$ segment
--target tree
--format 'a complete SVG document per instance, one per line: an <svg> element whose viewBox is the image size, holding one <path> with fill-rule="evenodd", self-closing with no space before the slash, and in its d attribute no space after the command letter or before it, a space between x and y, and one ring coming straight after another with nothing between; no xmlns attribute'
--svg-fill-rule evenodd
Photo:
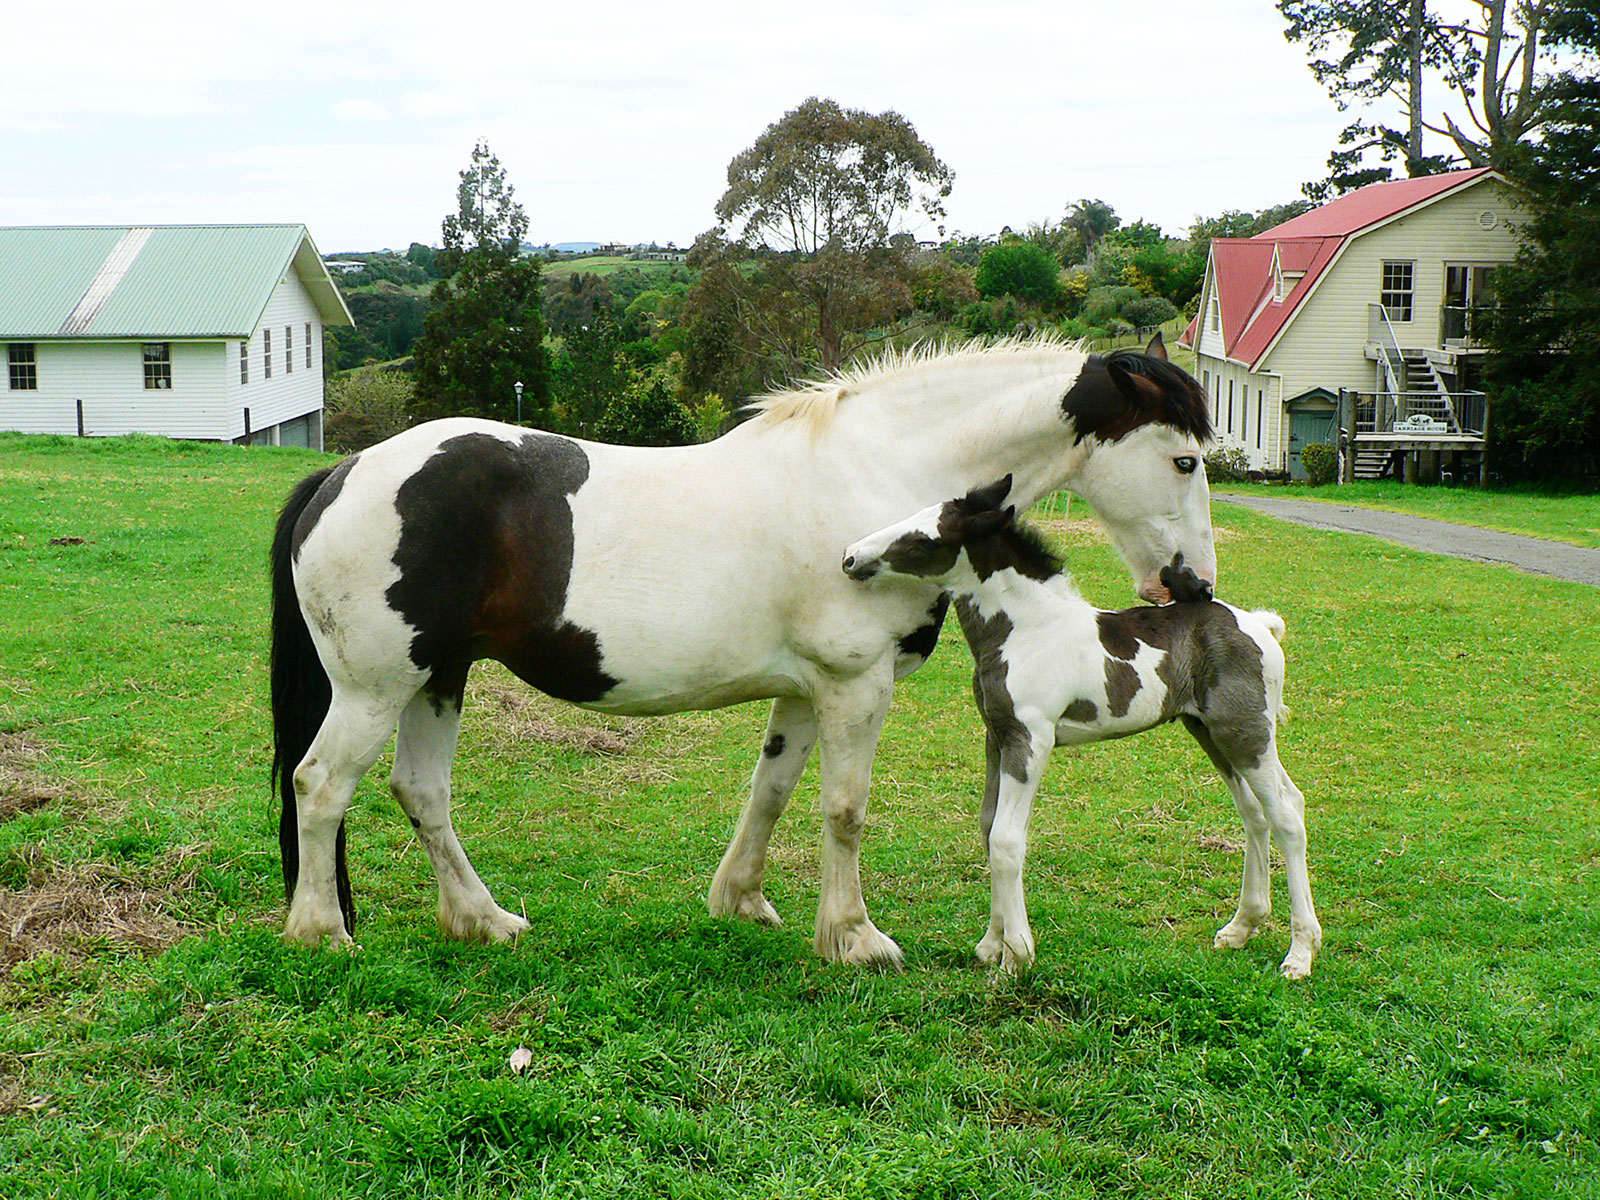
<svg viewBox="0 0 1600 1200"><path fill-rule="evenodd" d="M1068 207L1064 224L1078 233L1086 253L1091 254L1102 240L1122 223L1111 205L1101 200L1082 199Z"/></svg>
<svg viewBox="0 0 1600 1200"><path fill-rule="evenodd" d="M978 293L985 297L1011 295L1043 305L1051 305L1057 300L1059 267L1055 259L1035 243L1024 241L1011 241L989 248L980 262L974 280Z"/></svg>
<svg viewBox="0 0 1600 1200"><path fill-rule="evenodd" d="M444 219L442 229L447 270L458 269L459 256L475 251L519 257L529 223L502 166L485 142L480 141L473 147L470 167L461 172L457 193L458 210Z"/></svg>
<svg viewBox="0 0 1600 1200"><path fill-rule="evenodd" d="M540 311L540 268L537 260L520 254L528 222L496 157L482 141L474 147L471 167L461 172L457 212L443 219L444 248L435 262L448 272L433 288L432 306L413 350L416 366L416 414L425 418L470 414L508 421L517 420L519 404L514 384L523 383L522 416L538 425L548 420L549 366Z"/></svg>
<svg viewBox="0 0 1600 1200"><path fill-rule="evenodd" d="M1515 178L1526 192L1525 244L1515 263L1496 272L1496 303L1489 315L1486 384L1492 399L1491 462L1504 477L1600 477L1600 306L1595 303L1595 280L1600 277L1600 71L1600 11L1567 10L1551 23L1551 37L1571 51L1576 64L1549 82L1547 123L1539 143Z"/></svg>
<svg viewBox="0 0 1600 1200"><path fill-rule="evenodd" d="M815 365L831 371L880 334L873 331L912 312L911 268L906 250L890 242L903 220L914 213L929 221L941 221L954 176L904 117L894 111L872 114L813 97L768 127L752 145L729 162L727 189L714 207L720 225L697 240L696 250L703 277L690 299L731 315L776 374L793 376Z"/></svg>
<svg viewBox="0 0 1600 1200"><path fill-rule="evenodd" d="M1386 101L1397 102L1405 118L1405 129L1395 129L1376 121L1356 120L1341 133L1338 148L1329 156L1329 178L1305 185L1306 194L1317 201L1391 176L1390 162L1400 159L1411 177L1445 170L1457 156L1472 165L1506 169L1543 118L1543 81L1537 73L1542 34L1551 0L1515 0L1507 22L1507 0L1470 0L1478 19L1455 21L1442 18L1423 0L1278 0L1277 8L1287 21L1286 39L1304 43L1313 54L1310 69L1342 111ZM1424 99L1424 84L1436 80L1466 110L1477 133L1464 132L1450 116ZM1425 130L1450 138L1454 153L1430 155L1423 150ZM1369 163L1368 152L1377 150L1379 163Z"/></svg>

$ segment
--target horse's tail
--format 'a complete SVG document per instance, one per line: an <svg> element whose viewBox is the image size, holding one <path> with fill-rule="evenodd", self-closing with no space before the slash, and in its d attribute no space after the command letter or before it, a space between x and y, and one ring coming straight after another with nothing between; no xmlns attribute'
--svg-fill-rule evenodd
<svg viewBox="0 0 1600 1200"><path fill-rule="evenodd" d="M331 683L318 655L299 604L293 578L294 532L298 521L334 468L324 469L304 479L291 494L278 519L270 556L272 599L270 658L271 701L274 749L270 778L281 797L279 838L286 899L293 901L299 865L298 824L294 772L308 751L331 705ZM336 887L346 929L353 933L353 905L346 861L345 827L341 821L336 838Z"/></svg>

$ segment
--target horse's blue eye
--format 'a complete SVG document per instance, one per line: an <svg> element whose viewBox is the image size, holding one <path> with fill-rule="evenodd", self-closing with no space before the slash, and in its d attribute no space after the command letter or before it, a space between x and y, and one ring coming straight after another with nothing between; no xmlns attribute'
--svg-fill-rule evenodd
<svg viewBox="0 0 1600 1200"><path fill-rule="evenodd" d="M1192 456L1185 456L1174 459L1174 464L1180 472L1186 475L1194 473L1198 465L1198 459Z"/></svg>

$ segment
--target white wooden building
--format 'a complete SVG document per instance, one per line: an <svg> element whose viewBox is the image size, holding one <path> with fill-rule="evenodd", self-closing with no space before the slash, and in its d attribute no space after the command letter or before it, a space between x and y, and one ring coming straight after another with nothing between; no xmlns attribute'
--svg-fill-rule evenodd
<svg viewBox="0 0 1600 1200"><path fill-rule="evenodd" d="M6 386L0 389L0 430L102 436L141 432L188 439L321 446L324 394L323 327L354 324L304 225L229 225L217 226L50 227L0 228L0 350L7 368Z"/></svg>
<svg viewBox="0 0 1600 1200"><path fill-rule="evenodd" d="M1502 176L1484 168L1370 185L1248 239L1213 239L1197 315L1180 341L1196 350L1196 374L1211 398L1219 445L1241 449L1254 469L1300 474L1299 448L1308 441L1332 441L1340 392L1367 395L1367 425L1387 423L1440 420L1465 436L1474 420L1480 446L1482 395L1474 390L1481 347L1472 336L1473 313L1483 304L1491 268L1516 257L1515 195Z"/></svg>

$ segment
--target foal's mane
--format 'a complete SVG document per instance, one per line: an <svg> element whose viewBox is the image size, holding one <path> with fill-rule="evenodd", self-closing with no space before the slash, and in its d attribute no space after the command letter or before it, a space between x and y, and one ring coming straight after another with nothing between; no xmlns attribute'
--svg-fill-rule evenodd
<svg viewBox="0 0 1600 1200"><path fill-rule="evenodd" d="M1086 343L1047 332L1031 336L1015 336L993 341L971 341L959 344L929 341L898 349L893 348L811 381L754 400L747 406L754 420L767 425L799 420L807 423L815 434L830 426L842 401L856 392L930 369L949 365L1086 353Z"/></svg>

